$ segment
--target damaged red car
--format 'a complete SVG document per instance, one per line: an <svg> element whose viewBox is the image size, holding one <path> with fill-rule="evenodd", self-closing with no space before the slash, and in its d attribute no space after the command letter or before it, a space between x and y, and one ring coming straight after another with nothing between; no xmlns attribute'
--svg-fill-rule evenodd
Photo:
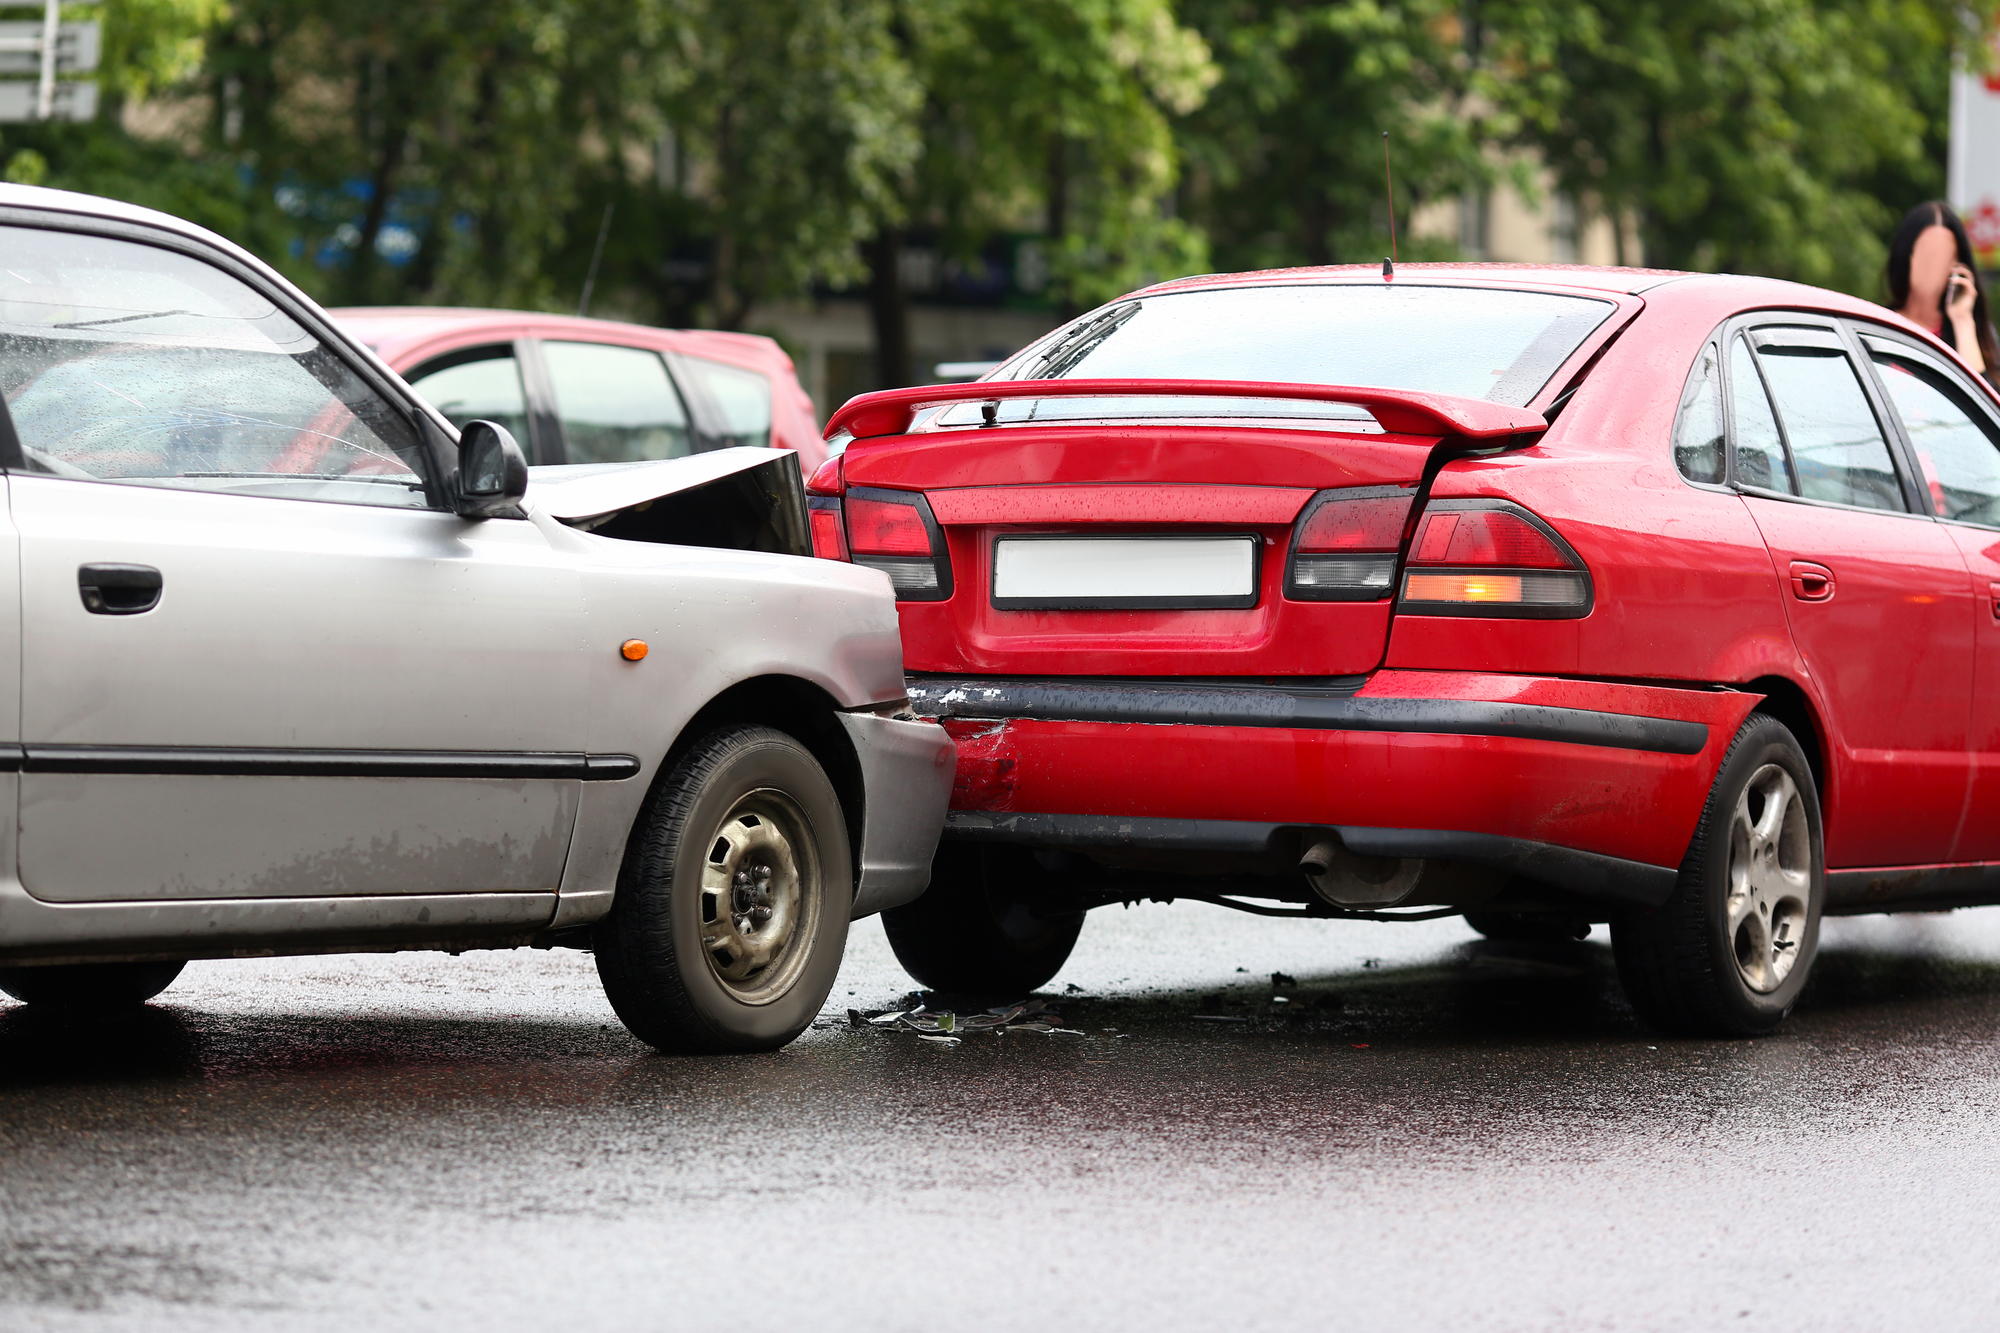
<svg viewBox="0 0 2000 1333"><path fill-rule="evenodd" d="M817 553L882 569L898 590L911 701L959 740L958 785L930 891L884 917L891 944L913 977L943 991L1022 993L1056 975L1092 906L1188 897L1275 915L1387 919L1459 913L1493 937L1574 936L1607 922L1621 978L1640 1017L1669 1032L1752 1035L1777 1026L1807 982L1823 914L1924 910L2000 900L2000 402L1946 347L1878 306L1782 281L1632 270L1415 265L1207 276L1153 286L1073 321L975 383L866 394L835 414L809 499Z"/></svg>

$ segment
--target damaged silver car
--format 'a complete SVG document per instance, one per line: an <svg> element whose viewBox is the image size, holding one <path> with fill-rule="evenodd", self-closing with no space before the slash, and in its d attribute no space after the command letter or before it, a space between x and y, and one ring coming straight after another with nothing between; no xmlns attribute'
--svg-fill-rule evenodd
<svg viewBox="0 0 2000 1333"><path fill-rule="evenodd" d="M0 830L0 989L30 1004L94 1008L142 1003L171 983L188 959L321 952L571 945L591 948L613 1008L638 1037L667 1051L757 1050L783 1045L813 1020L835 978L849 921L922 893L952 780L953 746L941 728L907 713L896 606L884 575L811 558L798 468L790 453L738 447L665 462L530 469L504 426L475 420L461 433L270 269L226 242L166 216L86 196L0 185L0 457L9 515L0 539L0 689L15 737L0 743L0 799L18 811Z"/></svg>

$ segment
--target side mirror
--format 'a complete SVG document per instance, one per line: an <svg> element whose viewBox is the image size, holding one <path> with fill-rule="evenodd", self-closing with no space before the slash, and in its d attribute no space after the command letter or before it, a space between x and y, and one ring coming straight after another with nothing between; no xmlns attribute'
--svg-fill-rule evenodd
<svg viewBox="0 0 2000 1333"><path fill-rule="evenodd" d="M516 507L527 491L528 469L524 455L508 429L490 420L473 420L462 428L459 446L459 462L453 505L455 512L464 518L483 518L504 515Z"/></svg>

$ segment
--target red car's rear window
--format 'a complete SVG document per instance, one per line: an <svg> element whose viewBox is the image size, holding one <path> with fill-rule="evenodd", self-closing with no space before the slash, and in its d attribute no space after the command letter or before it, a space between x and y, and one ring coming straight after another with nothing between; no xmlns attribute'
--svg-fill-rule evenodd
<svg viewBox="0 0 2000 1333"><path fill-rule="evenodd" d="M1121 302L1057 330L995 372L994 379L1097 378L1193 378L1416 389L1524 407L1575 349L1617 308L1607 300L1539 292L1386 283L1379 285L1250 286L1165 294Z"/></svg>

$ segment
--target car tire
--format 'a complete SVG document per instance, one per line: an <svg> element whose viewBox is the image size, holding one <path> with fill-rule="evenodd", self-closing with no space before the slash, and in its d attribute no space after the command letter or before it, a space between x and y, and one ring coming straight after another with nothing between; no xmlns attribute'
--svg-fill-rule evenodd
<svg viewBox="0 0 2000 1333"><path fill-rule="evenodd" d="M1055 977L1072 953L1084 920L1084 912L1047 912L1036 907L1035 882L1046 874L1028 849L945 841L935 857L931 885L915 902L883 912L883 927L893 951L904 969L925 988L948 994L1009 1001L1026 996Z"/></svg>
<svg viewBox="0 0 2000 1333"><path fill-rule="evenodd" d="M1790 729L1760 712L1747 719L1724 756L1670 899L1660 907L1625 909L1612 922L1613 953L1627 995L1643 1022L1666 1033L1682 1036L1747 1037L1770 1033L1788 1015L1805 985L1815 957L1826 886L1823 831L1816 787L1806 756Z"/></svg>
<svg viewBox="0 0 2000 1333"><path fill-rule="evenodd" d="M853 893L853 862L838 794L811 753L790 736L767 727L738 725L710 733L678 757L648 797L629 840L611 912L592 933L600 980L615 1012L632 1034L661 1051L687 1054L768 1051L784 1046L813 1022L831 989L842 959Z"/></svg>
<svg viewBox="0 0 2000 1333"><path fill-rule="evenodd" d="M153 961L149 962L119 962L0 967L0 990L27 1005L78 1011L109 1011L140 1006L169 987L186 967L184 961Z"/></svg>
<svg viewBox="0 0 2000 1333"><path fill-rule="evenodd" d="M1466 924L1486 939L1497 942L1530 943L1573 942L1589 937L1590 923L1575 918L1539 913L1522 913L1502 911L1469 911L1464 914Z"/></svg>

